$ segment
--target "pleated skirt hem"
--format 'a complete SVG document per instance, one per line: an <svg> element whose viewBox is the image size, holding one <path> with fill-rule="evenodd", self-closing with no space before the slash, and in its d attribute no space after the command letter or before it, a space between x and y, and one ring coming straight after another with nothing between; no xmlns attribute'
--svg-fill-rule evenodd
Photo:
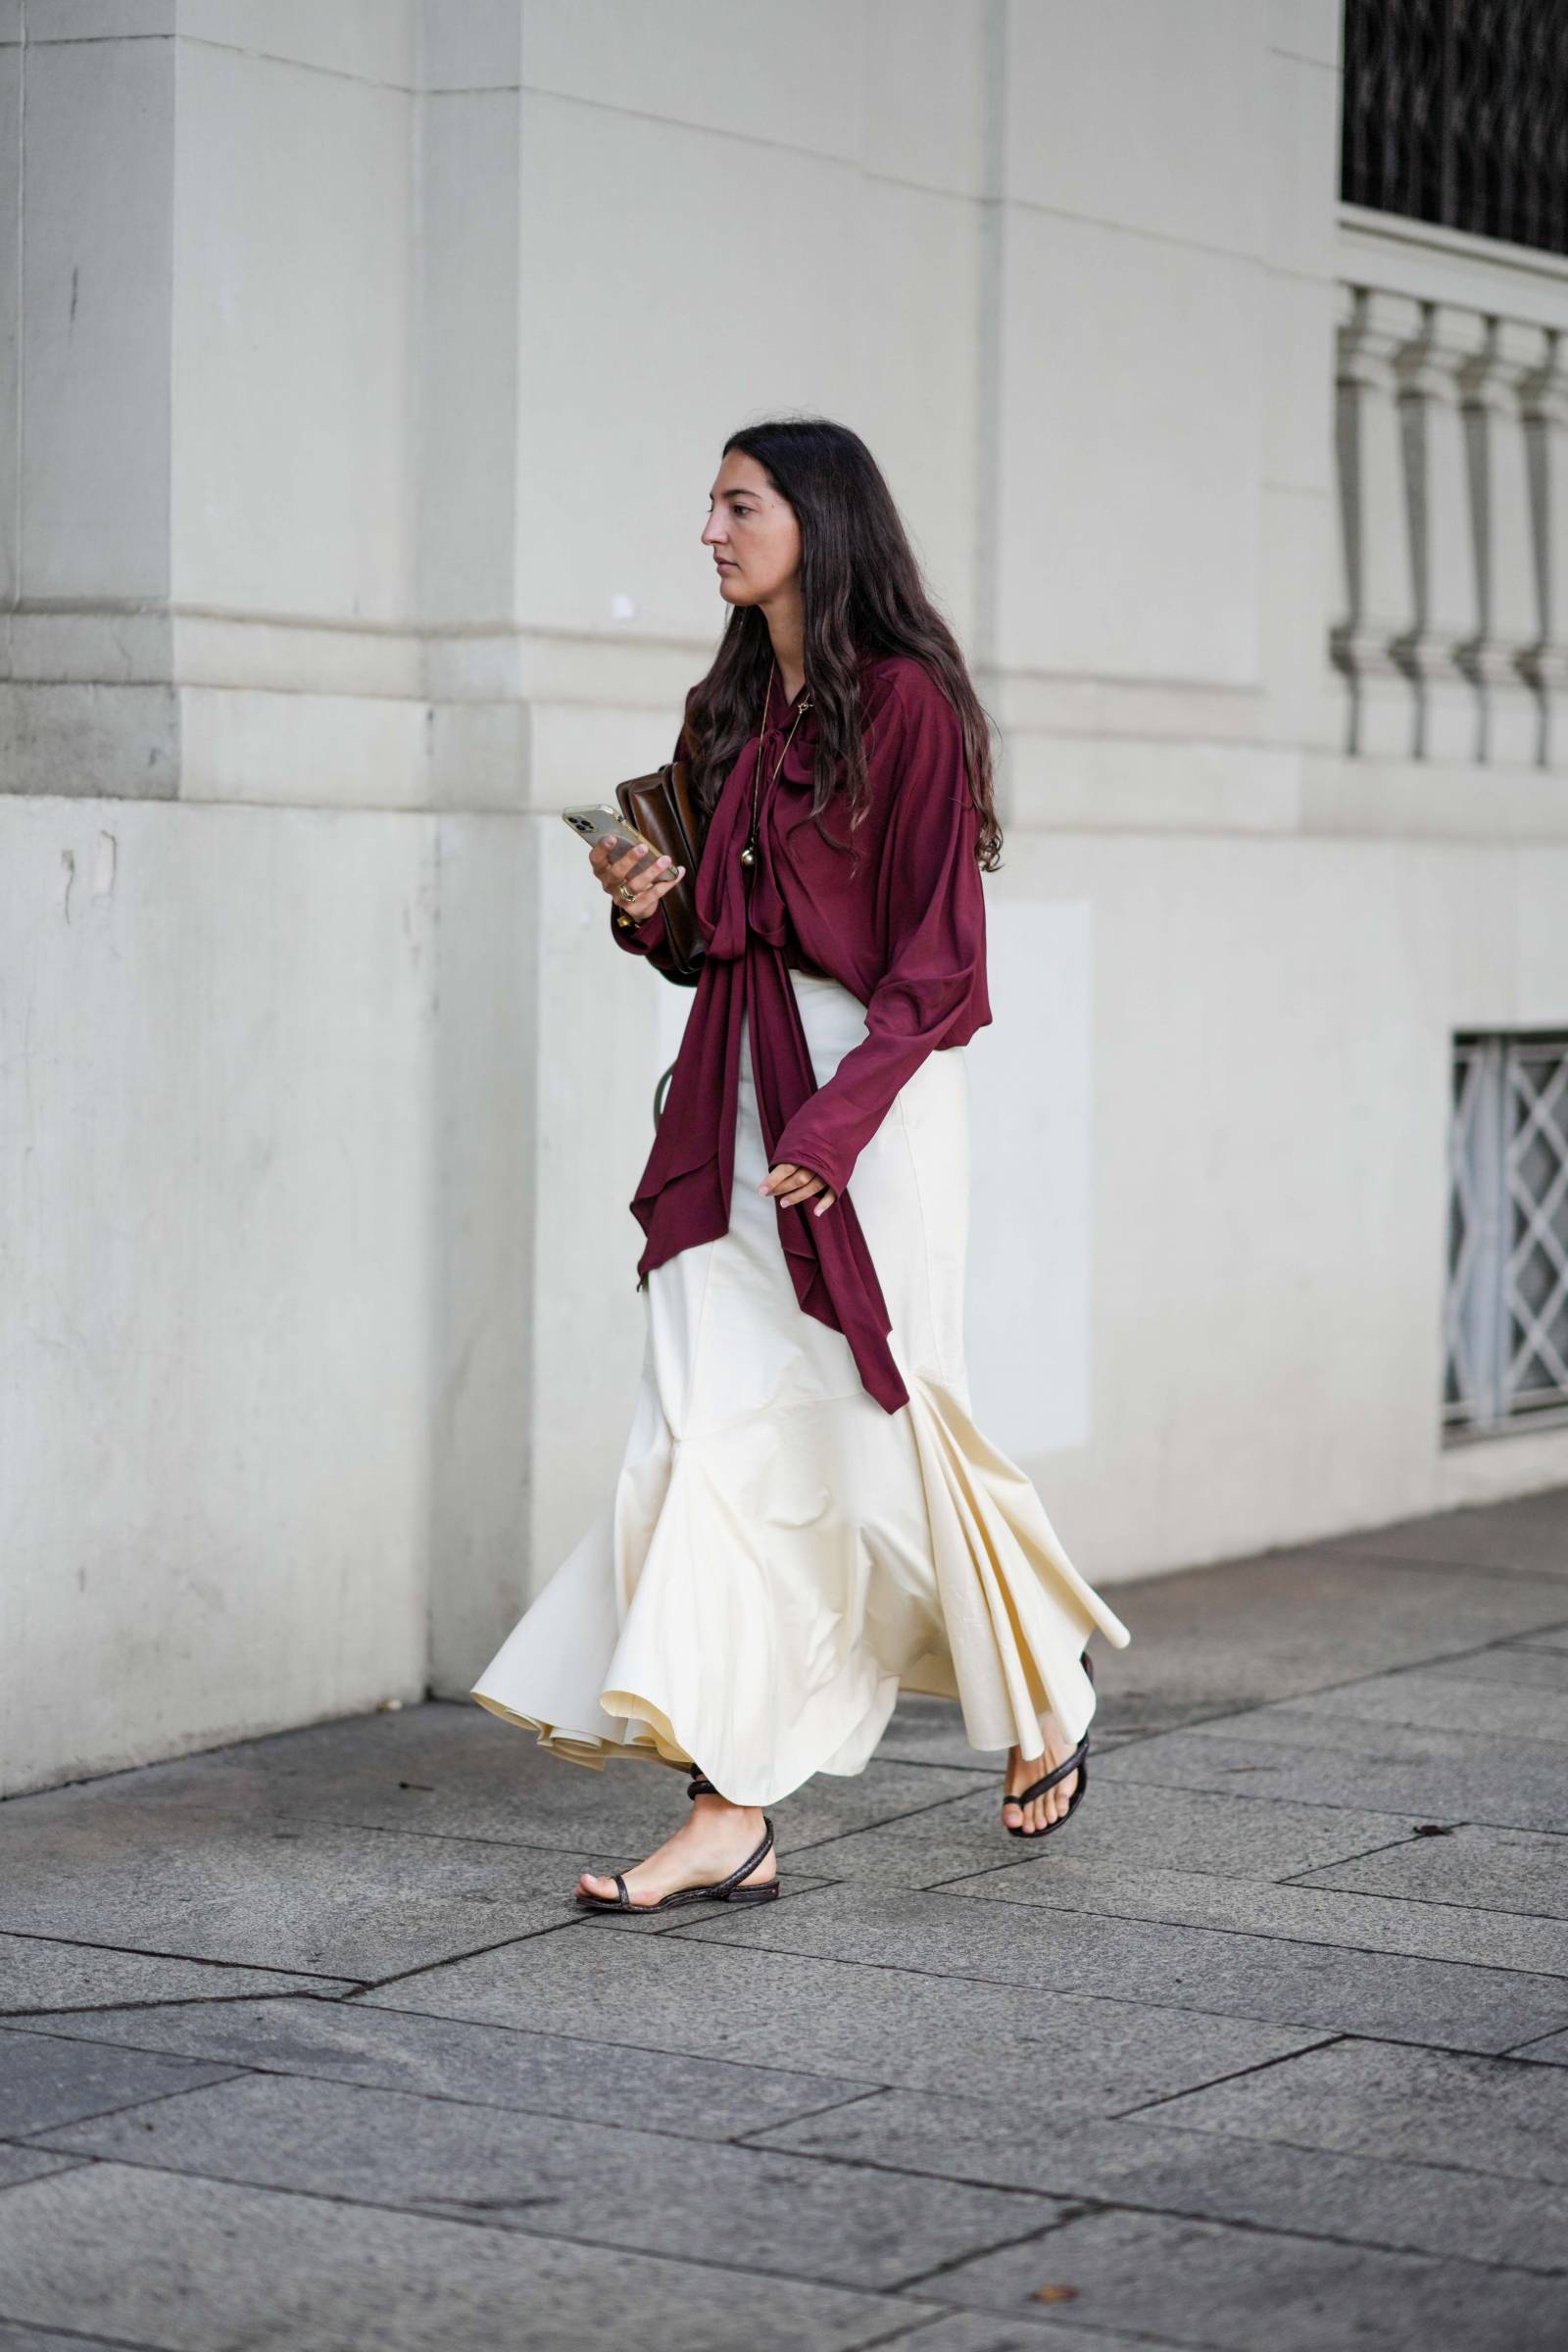
<svg viewBox="0 0 1568 2352"><path fill-rule="evenodd" d="M978 1753L1042 1754L1041 1717L1051 1711L1074 1743L1091 1724L1097 1697L1081 1659L1094 1635L1120 1648L1130 1636L1113 1609L1081 1579L1059 1546L1031 1482L976 1432L959 1398L907 1372L910 1403L892 1419L908 1425L926 1532L924 1575L904 1560L866 1560L861 1530L815 1530L824 1559L839 1560L837 1620L824 1608L816 1649L791 1654L780 1627L798 1593L768 1586L766 1569L735 1588L719 1567L746 1557L734 1526L713 1508L703 1446L660 1448L624 1471L615 1496L472 1688L475 1700L560 1757L598 1770L618 1757L702 1769L732 1802L768 1806L818 1773L852 1778L869 1762L902 1691L941 1697L958 1706L966 1743ZM752 1549L788 1553L787 1528L750 1520ZM616 1554L633 1568L625 1610L605 1598L620 1585Z"/></svg>
<svg viewBox="0 0 1568 2352"><path fill-rule="evenodd" d="M567 1760L599 1769L617 1756L700 1768L732 1802L771 1805L817 1773L852 1777L866 1765L903 1689L956 1700L970 1747L1039 1756L1048 1710L1075 1742L1092 1720L1096 1696L1081 1656L1094 1634L1120 1648L1129 1633L1068 1560L1030 1480L974 1426L963 1360L962 1312L968 1200L967 1069L959 1048L928 1055L858 1158L851 1190L893 1322L889 1342L910 1400L892 1415L862 1391L844 1336L801 1312L779 1243L777 1209L758 1193L767 1165L744 1049L729 1232L650 1271L643 1374L619 1471L607 1503L470 1689L474 1700ZM835 982L792 976L819 1083L864 1033L863 1007Z"/></svg>

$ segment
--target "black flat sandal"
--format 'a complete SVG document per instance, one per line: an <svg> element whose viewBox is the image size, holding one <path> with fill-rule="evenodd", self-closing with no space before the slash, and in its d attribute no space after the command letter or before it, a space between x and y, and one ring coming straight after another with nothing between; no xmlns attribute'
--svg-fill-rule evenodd
<svg viewBox="0 0 1568 2352"><path fill-rule="evenodd" d="M1090 1746L1090 1733L1086 1731L1078 1746L1069 1757L1015 1795L1004 1797L1004 1803L1017 1803L1020 1807L1037 1798L1076 1770L1079 1778L1065 1812L1040 1830L1030 1831L1021 1826L1002 1825L1015 1838L1033 1839L1051 1835L1070 1821L1087 1788L1087 1757ZM1092 1684L1095 1679L1091 1660L1085 1651L1081 1661Z"/></svg>
<svg viewBox="0 0 1568 2352"><path fill-rule="evenodd" d="M777 1878L754 1887L742 1884L774 1847L774 1831L771 1819L764 1814L765 1837L752 1854L734 1871L720 1881L705 1886L677 1889L653 1902L632 1902L622 1873L612 1874L617 1892L614 1898L599 1896L580 1889L575 1891L575 1901L586 1909L604 1912L641 1914L700 1900L713 1900L745 1904L774 1900L780 1891ZM690 1799L704 1793L719 1793L708 1778L695 1770L686 1789Z"/></svg>

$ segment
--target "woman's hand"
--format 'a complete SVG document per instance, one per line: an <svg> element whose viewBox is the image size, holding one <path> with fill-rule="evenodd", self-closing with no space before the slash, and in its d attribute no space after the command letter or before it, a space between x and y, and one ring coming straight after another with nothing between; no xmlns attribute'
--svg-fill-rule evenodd
<svg viewBox="0 0 1568 2352"><path fill-rule="evenodd" d="M821 1178L806 1168L789 1163L780 1163L773 1167L759 1189L762 1196L773 1196L780 1206L795 1206L817 1194L822 1196L812 1213L818 1216L834 1203L837 1197Z"/></svg>
<svg viewBox="0 0 1568 2352"><path fill-rule="evenodd" d="M645 921L654 911L660 899L684 876L685 867L672 867L670 858L662 855L650 864L643 852L635 847L615 856L612 842L602 838L590 849L590 864L606 893L637 922ZM620 887L641 866L644 875L632 888L629 898Z"/></svg>

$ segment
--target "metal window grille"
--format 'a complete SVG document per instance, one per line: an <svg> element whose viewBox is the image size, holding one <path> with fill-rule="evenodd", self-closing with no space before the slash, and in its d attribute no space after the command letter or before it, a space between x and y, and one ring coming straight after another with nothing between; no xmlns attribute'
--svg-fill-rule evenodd
<svg viewBox="0 0 1568 2352"><path fill-rule="evenodd" d="M1568 1409L1568 1035L1462 1037L1455 1040L1450 1145L1450 1185L1444 1420L1452 1433L1510 1425Z"/></svg>
<svg viewBox="0 0 1568 2352"><path fill-rule="evenodd" d="M1348 201L1553 252L1568 253L1568 9L1563 0L1346 0L1342 106L1342 195Z"/></svg>

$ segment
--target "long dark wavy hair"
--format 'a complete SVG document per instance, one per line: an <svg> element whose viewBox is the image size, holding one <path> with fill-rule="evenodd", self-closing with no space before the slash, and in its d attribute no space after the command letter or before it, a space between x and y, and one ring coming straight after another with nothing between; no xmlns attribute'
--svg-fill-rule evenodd
<svg viewBox="0 0 1568 2352"><path fill-rule="evenodd" d="M970 796L980 818L976 847L981 868L995 870L1004 840L996 812L988 715L978 700L954 632L933 604L885 478L865 443L851 429L824 417L766 420L732 432L722 454L739 449L755 459L795 513L801 532L805 675L818 722L811 816L826 839L825 812L836 807L852 834L865 807L868 783L862 736L858 662L867 656L908 655L924 662L959 713ZM710 811L744 744L757 729L773 657L766 617L757 606L732 606L714 662L688 703L685 730L696 796Z"/></svg>

